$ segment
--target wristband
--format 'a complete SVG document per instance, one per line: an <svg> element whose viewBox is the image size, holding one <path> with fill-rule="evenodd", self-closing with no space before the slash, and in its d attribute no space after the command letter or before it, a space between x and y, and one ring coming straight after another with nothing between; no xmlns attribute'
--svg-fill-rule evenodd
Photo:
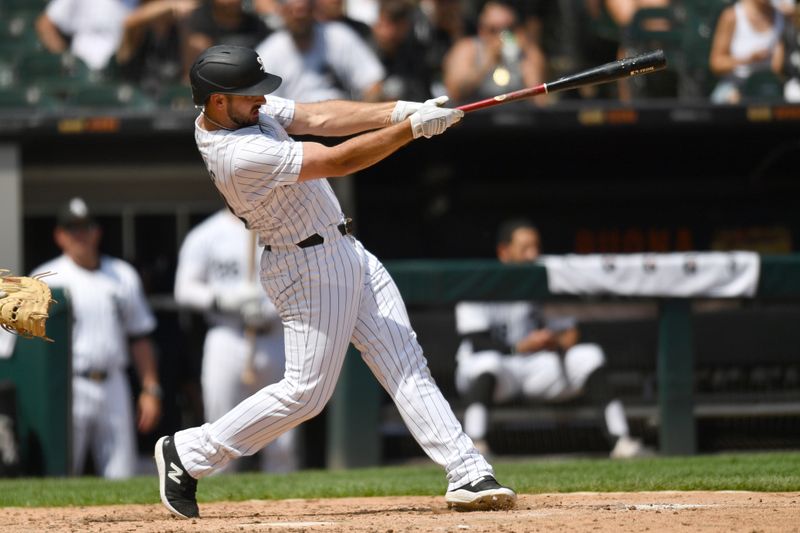
<svg viewBox="0 0 800 533"><path fill-rule="evenodd" d="M141 393L150 395L155 397L161 399L163 395L163 392L161 388L158 384L154 384L142 388Z"/></svg>

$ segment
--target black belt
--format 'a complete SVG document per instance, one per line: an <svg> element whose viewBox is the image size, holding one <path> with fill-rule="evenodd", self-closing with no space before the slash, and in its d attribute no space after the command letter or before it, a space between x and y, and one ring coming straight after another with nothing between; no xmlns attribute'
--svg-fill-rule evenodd
<svg viewBox="0 0 800 533"><path fill-rule="evenodd" d="M108 377L108 372L103 370L88 370L76 373L75 375L97 382L104 382Z"/></svg>
<svg viewBox="0 0 800 533"><path fill-rule="evenodd" d="M310 236L295 244L298 248L306 248L315 246L324 243L325 239L317 233L315 233ZM344 236L352 233L352 219L348 218L345 221L337 226L338 231ZM272 249L271 245L266 245L265 250L269 252Z"/></svg>

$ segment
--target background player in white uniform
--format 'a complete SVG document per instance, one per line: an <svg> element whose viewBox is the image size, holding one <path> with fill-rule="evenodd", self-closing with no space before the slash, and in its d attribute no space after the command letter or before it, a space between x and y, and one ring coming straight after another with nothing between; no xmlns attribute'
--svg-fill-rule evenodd
<svg viewBox="0 0 800 533"><path fill-rule="evenodd" d="M284 354L283 329L277 311L254 276L250 279L250 272L256 273L261 250L241 220L224 208L195 226L186 236L181 246L175 279L175 298L179 304L204 313L209 326L204 343L201 376L205 418L209 422L215 421L241 401L266 385L280 381L284 372ZM293 430L281 435L261 452L261 469L272 472L288 472L298 469L295 436L297 431ZM251 356L255 380L247 384L242 377ZM247 326L254 332L252 339L244 332Z"/></svg>
<svg viewBox="0 0 800 533"><path fill-rule="evenodd" d="M605 365L605 356L601 347L592 343L579 343L579 332L575 321L570 318L545 320L538 305L529 301L487 302L466 301L456 304L456 329L462 340L457 352L456 387L467 403L464 418L464 430L485 453L489 450L486 440L491 405L520 397L549 401L566 401L585 393L602 404L606 431L612 443L611 457L629 457L643 452L641 442L631 437L622 402L614 397L600 369ZM498 230L497 257L503 263L535 262L541 252L539 231L527 220L509 220Z"/></svg>
<svg viewBox="0 0 800 533"><path fill-rule="evenodd" d="M462 111L409 102L365 103L345 100L303 104L269 95L282 81L264 70L259 56L251 49L219 45L203 52L190 70L194 101L204 109L196 121L195 139L212 179L234 213L245 219L266 246L261 258L261 281L283 320L286 349L286 371L283 380L258 391L215 422L177 432L159 439L155 449L162 503L178 517L197 517L196 482L241 456L253 454L286 431L321 412L333 392L349 343L353 343L375 376L394 401L414 437L429 457L444 468L448 478L447 503L466 509L512 507L517 494L496 482L492 466L474 447L433 380L397 287L380 262L351 235L339 204L325 177L346 175L375 164L418 137L439 135L463 116ZM289 133L350 137L335 146L292 140Z"/></svg>
<svg viewBox="0 0 800 533"><path fill-rule="evenodd" d="M382 64L376 55L356 31L340 21L323 22L315 20L313 6L315 0L281 0L280 12L285 26L268 37L255 48L264 62L266 70L283 78L283 82L274 95L302 102L313 102L332 99L347 99L369 101L377 100L382 91L382 82L386 74Z"/></svg>
<svg viewBox="0 0 800 533"><path fill-rule="evenodd" d="M54 272L47 279L48 285L65 289L71 305L73 323L72 330L72 440L73 470L76 475L83 472L87 451L91 451L97 475L109 478L126 478L135 474L136 456L135 426L143 433L153 431L160 417L161 407L155 348L149 336L156 326L156 320L147 303L139 276L133 266L122 260L99 253L101 230L90 216L85 201L74 197L60 213L54 237L64 254L33 269L30 273ZM130 355L141 380L142 390L137 403L138 416L135 423L131 392L127 370Z"/></svg>

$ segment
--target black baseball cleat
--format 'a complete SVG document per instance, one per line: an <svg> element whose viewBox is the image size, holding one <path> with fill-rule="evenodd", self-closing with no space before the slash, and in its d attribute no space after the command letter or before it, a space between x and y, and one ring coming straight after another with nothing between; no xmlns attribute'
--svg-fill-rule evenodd
<svg viewBox="0 0 800 533"><path fill-rule="evenodd" d="M459 511L502 510L514 508L517 497L515 492L511 489L500 485L493 476L486 475L456 489L447 492L445 498L449 507Z"/></svg>
<svg viewBox="0 0 800 533"><path fill-rule="evenodd" d="M173 437L169 436L163 436L156 442L154 455L157 467L159 479L160 496L163 503L172 513L181 518L196 518L200 516L196 500L197 480L191 477L183 466L177 453Z"/></svg>

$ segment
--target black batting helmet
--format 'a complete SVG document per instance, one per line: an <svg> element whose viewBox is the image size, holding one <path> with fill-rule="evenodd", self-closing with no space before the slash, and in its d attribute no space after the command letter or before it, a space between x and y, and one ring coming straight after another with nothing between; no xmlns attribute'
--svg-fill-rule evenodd
<svg viewBox="0 0 800 533"><path fill-rule="evenodd" d="M273 92L283 82L280 77L266 72L261 59L253 49L241 46L229 45L216 45L208 48L199 56L192 66L190 72L190 80L194 105L204 105L209 95L216 93L254 96L267 94Z"/></svg>

